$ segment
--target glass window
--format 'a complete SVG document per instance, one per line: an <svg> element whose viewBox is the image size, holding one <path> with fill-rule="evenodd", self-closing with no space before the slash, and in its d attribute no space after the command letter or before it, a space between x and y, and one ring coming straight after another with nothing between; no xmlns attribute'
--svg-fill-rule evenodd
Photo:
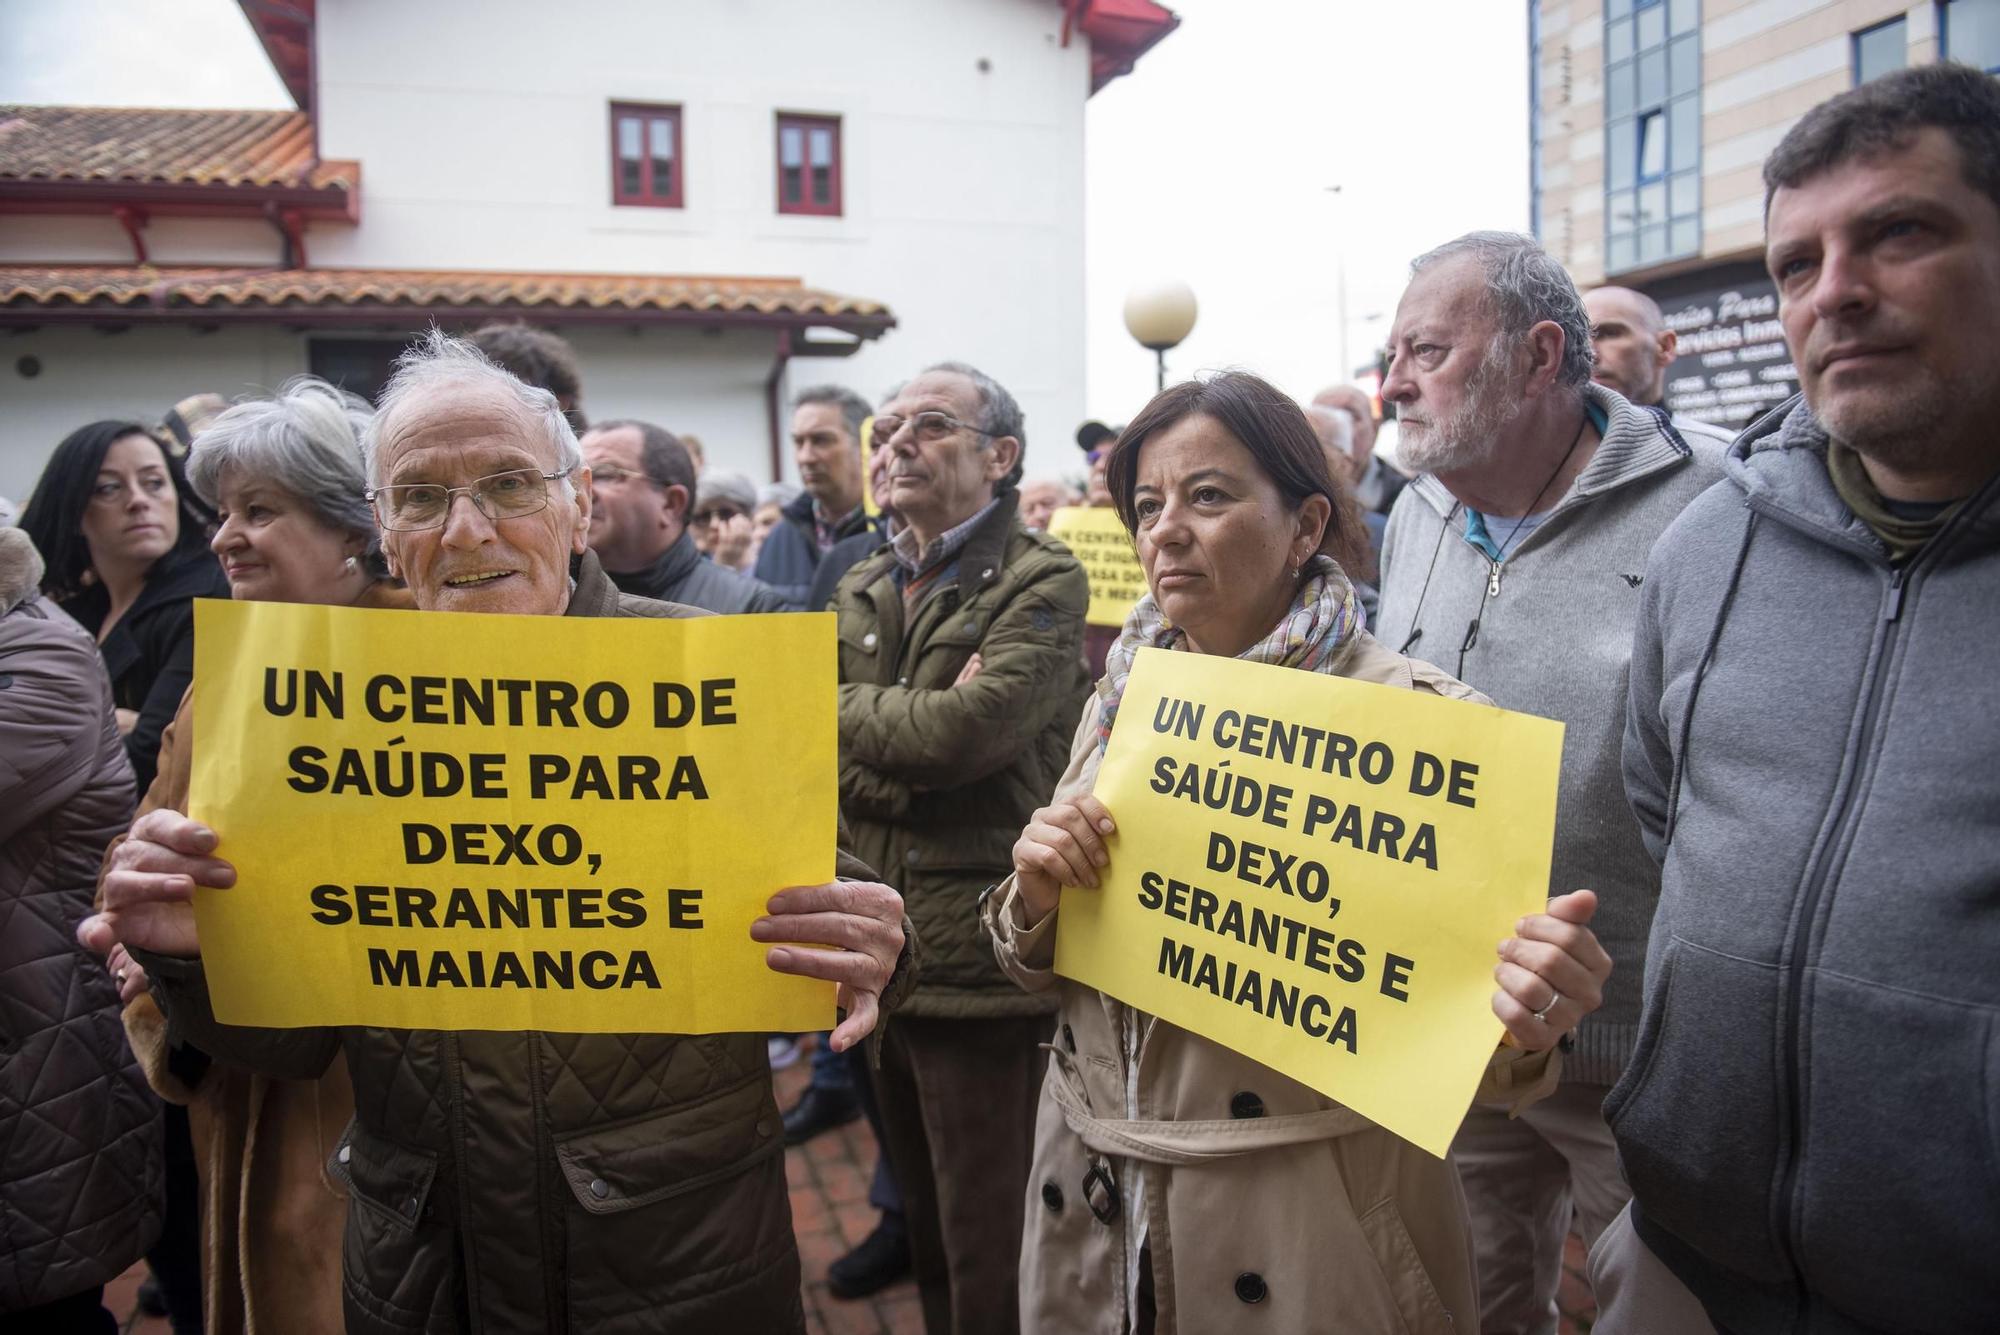
<svg viewBox="0 0 2000 1335"><path fill-rule="evenodd" d="M1633 27L1631 19L1613 21L1607 25L1605 43L1605 58L1608 63L1625 59L1633 54Z"/></svg>
<svg viewBox="0 0 2000 1335"><path fill-rule="evenodd" d="M1638 221L1641 226L1663 223L1667 220L1666 199L1666 185L1663 180L1640 187L1637 193L1637 211Z"/></svg>
<svg viewBox="0 0 2000 1335"><path fill-rule="evenodd" d="M1642 228L1638 234L1638 255L1640 263L1650 263L1666 257L1666 229L1664 224Z"/></svg>
<svg viewBox="0 0 2000 1335"><path fill-rule="evenodd" d="M613 204L640 205L677 208L682 206L682 181L677 162L680 148L680 108L615 105L612 110L613 146Z"/></svg>
<svg viewBox="0 0 2000 1335"><path fill-rule="evenodd" d="M1693 31L1699 23L1698 0L1669 0L1669 28L1672 33L1678 34Z"/></svg>
<svg viewBox="0 0 2000 1335"><path fill-rule="evenodd" d="M1664 6L1656 3L1639 11L1636 18L1636 45L1642 51L1659 45L1665 40L1666 12Z"/></svg>
<svg viewBox="0 0 2000 1335"><path fill-rule="evenodd" d="M1678 171L1696 168L1700 163L1701 133L1700 101L1698 93L1676 99L1670 109L1669 137L1672 169Z"/></svg>
<svg viewBox="0 0 2000 1335"><path fill-rule="evenodd" d="M1619 117L1629 115L1634 107L1634 85L1635 71L1631 62L1622 62L1609 68L1607 75L1606 113L1608 117Z"/></svg>
<svg viewBox="0 0 2000 1335"><path fill-rule="evenodd" d="M1666 99L1666 53L1664 49L1657 49L1641 56L1638 62L1637 105L1642 108L1659 107Z"/></svg>
<svg viewBox="0 0 2000 1335"><path fill-rule="evenodd" d="M1657 180L1664 175L1666 168L1666 119L1664 113L1655 111L1640 117L1637 123L1637 177L1642 182Z"/></svg>
<svg viewBox="0 0 2000 1335"><path fill-rule="evenodd" d="M1698 173L1686 172L1673 176L1670 188L1670 214L1676 218L1700 213L1700 187Z"/></svg>
<svg viewBox="0 0 2000 1335"><path fill-rule="evenodd" d="M1698 34L1689 34L1674 41L1670 49L1670 91L1675 95L1697 91L1700 83L1699 73L1700 53Z"/></svg>
<svg viewBox="0 0 2000 1335"><path fill-rule="evenodd" d="M1632 191L1620 191L1608 199L1607 210L1608 229L1615 233L1630 232L1636 225L1636 197Z"/></svg>
<svg viewBox="0 0 2000 1335"><path fill-rule="evenodd" d="M1635 238L1629 234L1610 236L1607 247L1607 272L1615 273L1632 268L1635 262L1636 254Z"/></svg>
<svg viewBox="0 0 2000 1335"><path fill-rule="evenodd" d="M1608 129L1607 158L1607 187L1613 190L1628 189L1635 181L1636 141L1631 121L1618 121Z"/></svg>
<svg viewBox="0 0 2000 1335"><path fill-rule="evenodd" d="M1606 11L1607 17L1614 18L1622 17L1629 14L1632 9L1632 0L1607 0Z"/></svg>
<svg viewBox="0 0 2000 1335"><path fill-rule="evenodd" d="M1952 0L1941 8L1943 56L1991 72L2000 71L2000 0Z"/></svg>
<svg viewBox="0 0 2000 1335"><path fill-rule="evenodd" d="M782 213L836 216L842 214L840 126L837 118L780 114L777 119L778 212Z"/></svg>
<svg viewBox="0 0 2000 1335"><path fill-rule="evenodd" d="M1907 63L1906 19L1900 17L1853 35L1853 80L1856 85L1868 82L1882 75L1905 67Z"/></svg>
<svg viewBox="0 0 2000 1335"><path fill-rule="evenodd" d="M1686 255L1698 253L1700 246L1700 221L1698 217L1674 220L1671 229L1671 253L1675 255Z"/></svg>

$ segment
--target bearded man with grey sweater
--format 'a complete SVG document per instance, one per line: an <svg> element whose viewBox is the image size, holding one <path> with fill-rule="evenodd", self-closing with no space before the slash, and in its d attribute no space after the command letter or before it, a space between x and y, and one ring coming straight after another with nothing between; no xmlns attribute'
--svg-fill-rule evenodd
<svg viewBox="0 0 2000 1335"><path fill-rule="evenodd" d="M1631 643L1648 553L1663 529L1719 475L1719 442L1686 437L1662 417L1591 381L1590 323L1569 275L1531 237L1476 231L1417 258L1395 319L1383 397L1398 408L1400 462L1416 477L1395 503L1384 541L1378 639L1436 664L1508 707L1566 723L1550 893L1590 886L1600 895L1598 933L1617 963L1600 1011L1583 1023L1565 1060L1561 1089L1520 1116L1473 1108L1452 1147L1471 1212L1485 1335L1554 1335L1563 1245L1574 1213L1586 1242L1595 1241L1629 1198L1601 1106L1633 1050L1639 1019L1641 970L1660 877L1624 797L1620 766Z"/></svg>

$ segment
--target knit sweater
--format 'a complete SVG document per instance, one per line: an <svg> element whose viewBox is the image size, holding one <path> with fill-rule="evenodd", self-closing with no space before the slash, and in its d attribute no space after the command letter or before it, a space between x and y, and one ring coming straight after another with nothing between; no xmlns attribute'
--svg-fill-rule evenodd
<svg viewBox="0 0 2000 1335"><path fill-rule="evenodd" d="M1591 887L1601 902L1592 927L1616 964L1601 1009L1582 1023L1565 1070L1566 1081L1606 1085L1616 1081L1636 1041L1647 940L1659 893L1659 873L1624 796L1621 759L1631 647L1646 559L1656 539L1689 502L1720 476L1720 452L1712 439L1682 435L1660 416L1594 384L1585 386L1586 399L1606 421L1602 442L1567 492L1497 565L1466 538L1467 509L1432 475L1419 476L1397 499L1385 537L1377 637L1390 647L1437 664L1503 706L1566 723L1550 893ZM1495 519L1493 538L1502 540L1514 521Z"/></svg>

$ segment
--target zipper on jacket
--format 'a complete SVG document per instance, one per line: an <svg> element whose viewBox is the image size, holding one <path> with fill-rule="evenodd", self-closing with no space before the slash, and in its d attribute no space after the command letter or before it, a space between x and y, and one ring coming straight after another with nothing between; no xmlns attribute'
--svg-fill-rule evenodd
<svg viewBox="0 0 2000 1335"><path fill-rule="evenodd" d="M1786 989L1782 1039L1786 1055L1784 1089L1791 1141L1774 1201L1779 1217L1775 1236L1789 1254L1802 1313L1806 1310L1807 1298L1796 1233L1798 1211L1795 1200L1801 1178L1806 1118L1802 1095L1806 1075L1800 1055L1801 1018L1807 958L1821 900L1833 866L1857 815L1855 796L1873 759L1886 681L1898 639L1904 584L1910 569L1907 564L1895 570L1883 597L1881 625L1875 670L1866 685L1867 692L1852 771L1838 800L1837 816L1822 846L1822 858L1805 889L1792 939L1791 976Z"/></svg>
<svg viewBox="0 0 2000 1335"><path fill-rule="evenodd" d="M1498 596L1501 590L1502 564L1500 560L1491 560L1490 575L1487 587L1487 596L1490 598Z"/></svg>

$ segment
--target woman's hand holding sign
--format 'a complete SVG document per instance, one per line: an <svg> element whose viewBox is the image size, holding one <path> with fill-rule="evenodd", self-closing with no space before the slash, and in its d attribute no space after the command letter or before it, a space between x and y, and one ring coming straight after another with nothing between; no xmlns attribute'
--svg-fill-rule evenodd
<svg viewBox="0 0 2000 1335"><path fill-rule="evenodd" d="M199 954L192 895L196 885L223 888L234 886L236 875L232 864L214 856L217 836L205 826L169 808L148 812L135 822L128 837L114 852L102 881L103 913L86 920L78 930L79 939L96 948L106 931L119 943L166 956L193 957Z"/></svg>
<svg viewBox="0 0 2000 1335"><path fill-rule="evenodd" d="M766 962L773 971L838 982L837 1003L846 1016L830 1035L834 1052L845 1052L873 1031L879 1016L879 996L892 978L905 943L903 901L896 890L877 882L838 881L816 886L787 888L770 897L767 916L751 923L752 939L770 944Z"/></svg>
<svg viewBox="0 0 2000 1335"><path fill-rule="evenodd" d="M1598 906L1594 891L1580 890L1550 900L1546 913L1529 915L1518 922L1515 936L1499 943L1495 976L1500 985L1491 1002L1495 1014L1502 1021L1513 1044L1529 1052L1548 1050L1602 1004L1602 989L1612 970L1612 962L1588 925Z"/></svg>
<svg viewBox="0 0 2000 1335"><path fill-rule="evenodd" d="M1100 886L1099 870L1110 862L1105 840L1117 829L1106 807L1094 796L1086 794L1036 810L1014 847L1012 854L1016 885L1031 922L1038 922L1055 909L1063 885L1096 889Z"/></svg>

